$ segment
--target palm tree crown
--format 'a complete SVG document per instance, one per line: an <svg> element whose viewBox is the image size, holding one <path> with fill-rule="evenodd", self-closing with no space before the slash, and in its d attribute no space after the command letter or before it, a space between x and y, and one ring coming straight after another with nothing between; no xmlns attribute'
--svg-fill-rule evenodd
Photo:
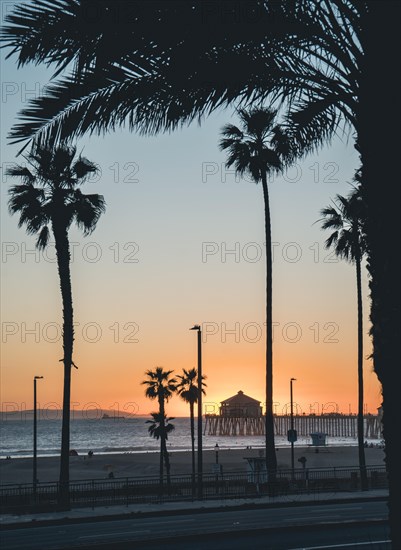
<svg viewBox="0 0 401 550"><path fill-rule="evenodd" d="M283 168L284 162L289 162L292 157L291 146L280 126L275 123L277 111L266 108L255 108L250 110L240 109L237 112L241 123L242 129L232 124L225 125L222 130L223 137L219 144L220 149L229 151L226 163L227 167L234 166L237 173L242 176L248 172L255 182L260 182L266 173L277 172Z"/></svg>
<svg viewBox="0 0 401 550"><path fill-rule="evenodd" d="M80 156L76 159L76 147L61 147L54 149L37 145L33 147L32 151L25 157L31 168L18 165L7 169L7 175L22 178L23 184L13 185L10 189L9 209L12 214L20 213L19 227L26 225L27 234L38 234L36 246L41 249L45 248L48 243L50 236L49 225L61 227L66 232L74 221L86 236L94 230L101 215L105 210L105 202L102 195L94 194L83 194L79 188L97 168L92 162Z"/></svg>
<svg viewBox="0 0 401 550"><path fill-rule="evenodd" d="M366 251L365 234L364 236L363 227L365 206L363 202L360 190L355 188L348 198L337 195L333 202L334 204L321 210L322 220L322 229L332 229L333 231L330 236L326 239L325 244L326 248L333 248L337 256L353 263L357 259L361 259Z"/></svg>
<svg viewBox="0 0 401 550"><path fill-rule="evenodd" d="M161 420L161 416L159 412L151 412L152 420L147 420L146 423L150 424L148 431L151 436L157 440L159 440L162 436L162 429L163 431ZM165 439L168 440L168 434L175 430L175 426L170 422L175 419L172 416L171 418L164 415L164 431Z"/></svg>
<svg viewBox="0 0 401 550"><path fill-rule="evenodd" d="M175 378L170 378L170 375L174 372L171 370L166 371L161 367L156 367L155 370L147 370L145 374L149 379L142 381L142 384L147 386L145 392L146 397L153 399L158 399L159 401L168 401L176 390L176 386L177 382Z"/></svg>
<svg viewBox="0 0 401 550"><path fill-rule="evenodd" d="M183 375L177 375L177 378L179 381L177 388L178 393L183 400L188 403L197 403L199 395L199 390L197 384L197 378L198 374L196 369L193 368L188 370L183 369ZM206 387L206 383L202 381L202 385ZM206 393L202 386L202 394ZM206 377L202 375L202 379L205 379Z"/></svg>

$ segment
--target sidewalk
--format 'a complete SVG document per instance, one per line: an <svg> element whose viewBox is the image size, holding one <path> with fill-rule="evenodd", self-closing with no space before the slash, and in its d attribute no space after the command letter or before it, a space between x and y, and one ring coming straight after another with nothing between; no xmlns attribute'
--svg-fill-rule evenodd
<svg viewBox="0 0 401 550"><path fill-rule="evenodd" d="M13 514L5 514L0 517L0 526L4 528L32 527L34 525L53 525L57 524L113 520L131 518L137 515L141 516L185 514L186 513L220 511L243 508L281 507L331 503L352 502L360 502L372 500L385 500L388 496L388 489L379 489L366 492L323 493L281 496L277 497L243 498L218 500L171 502L151 504L137 504L108 506L92 508L79 508L61 512L43 512L17 515Z"/></svg>

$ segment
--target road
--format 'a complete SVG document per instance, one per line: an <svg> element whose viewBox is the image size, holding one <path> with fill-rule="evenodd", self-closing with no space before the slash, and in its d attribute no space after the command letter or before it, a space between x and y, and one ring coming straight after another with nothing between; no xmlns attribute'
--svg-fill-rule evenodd
<svg viewBox="0 0 401 550"><path fill-rule="evenodd" d="M209 550L256 547L277 550L300 550L304 548L332 548L327 544L353 544L344 549L373 550L372 541L386 541L388 537L387 528L384 522L387 518L387 507L384 501L369 501L356 503L310 505L306 506L273 508L180 514L168 516L152 517L81 523L4 530L1 534L1 550L50 550L70 548L122 548L142 548L146 546L146 550L189 548L193 550L207 546ZM368 542L370 546L354 546L354 542ZM375 548L386 549L389 545L383 542ZM340 528L326 525L331 523L340 524ZM336 546L334 550L340 550L341 546ZM165 539L176 539L169 542Z"/></svg>

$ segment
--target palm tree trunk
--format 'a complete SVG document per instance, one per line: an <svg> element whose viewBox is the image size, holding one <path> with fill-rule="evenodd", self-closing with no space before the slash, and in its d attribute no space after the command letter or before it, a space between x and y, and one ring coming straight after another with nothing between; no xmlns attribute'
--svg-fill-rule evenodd
<svg viewBox="0 0 401 550"><path fill-rule="evenodd" d="M195 477L196 473L195 456L195 431L194 408L194 402L190 400L190 420L191 442L192 464L192 492L193 498L195 495Z"/></svg>
<svg viewBox="0 0 401 550"><path fill-rule="evenodd" d="M70 434L70 410L71 376L73 345L74 337L73 316L72 293L70 271L70 256L68 236L67 230L55 221L52 224L54 234L61 293L62 297L63 315L63 348L64 356L63 358L64 368L63 406L62 425L61 450L59 484L59 505L65 508L69 508L69 468Z"/></svg>
<svg viewBox="0 0 401 550"><path fill-rule="evenodd" d="M363 364L363 320L361 277L361 260L358 252L356 258L357 292L358 326L358 415L357 420L358 446L359 464L362 490L366 490L368 489L364 442L364 413L363 409L364 395Z"/></svg>
<svg viewBox="0 0 401 550"><path fill-rule="evenodd" d="M164 456L165 440L164 417L165 413L164 408L164 401L163 397L160 397L159 400L160 425L160 436L161 442L160 453L159 474L160 496L163 497L163 468Z"/></svg>
<svg viewBox="0 0 401 550"><path fill-rule="evenodd" d="M170 466L169 453L168 453L166 440L164 440L163 453L164 459L164 463L166 468L167 486L167 492L169 496L171 493L171 485Z"/></svg>
<svg viewBox="0 0 401 550"><path fill-rule="evenodd" d="M400 115L400 73L393 68L400 66L400 35L399 31L400 3L386 0L380 2L370 1L362 25L363 32L361 40L364 51L363 65L359 82L359 102L356 120L358 135L358 148L361 154L363 191L367 207L367 218L366 231L368 250L368 268L372 278L370 286L374 369L382 385L383 433L385 441L386 465L389 482L389 522L393 550L399 550L401 545L399 513L400 507L400 466L401 462L400 443L400 403L399 398L401 357L399 343L400 331L400 211L400 173L399 152L401 148L399 123ZM380 105L390 106L392 125Z"/></svg>
<svg viewBox="0 0 401 550"><path fill-rule="evenodd" d="M166 468L167 482L167 486L168 494L170 494L171 483L170 472L170 465L166 442L167 440L166 436L165 421L165 415L164 400L162 396L159 401L160 411L160 418L161 422L160 426L161 430L161 455L160 472L161 478L160 482L161 492L161 496L163 493L163 461Z"/></svg>
<svg viewBox="0 0 401 550"><path fill-rule="evenodd" d="M270 493L274 489L277 465L274 436L273 399L273 335L272 312L272 262L271 239L271 225L269 199L266 174L265 172L262 177L262 183L264 199L265 221L266 261L266 328L267 332L266 339L266 407L265 430L266 460L266 466L268 474L269 489Z"/></svg>

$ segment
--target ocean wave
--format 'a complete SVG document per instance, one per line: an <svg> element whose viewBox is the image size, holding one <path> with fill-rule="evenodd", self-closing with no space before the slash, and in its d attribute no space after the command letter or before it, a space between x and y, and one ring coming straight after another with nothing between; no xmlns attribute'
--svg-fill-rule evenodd
<svg viewBox="0 0 401 550"><path fill-rule="evenodd" d="M99 452L110 453L114 453L119 452L121 453L126 452L139 451L144 450L148 450L148 447L142 446L131 446L127 447L105 447L97 451Z"/></svg>

